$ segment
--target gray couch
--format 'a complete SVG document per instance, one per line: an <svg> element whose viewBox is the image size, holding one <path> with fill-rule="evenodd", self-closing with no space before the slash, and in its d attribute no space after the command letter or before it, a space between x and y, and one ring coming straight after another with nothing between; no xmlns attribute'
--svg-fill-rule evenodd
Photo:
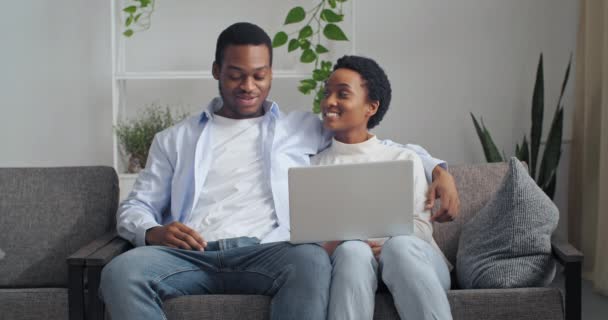
<svg viewBox="0 0 608 320"><path fill-rule="evenodd" d="M565 278L565 288L533 288L466 290L454 288L448 292L454 319L562 319L573 320L580 319L580 270L582 255L570 245L563 243L553 243L555 257L563 267ZM71 272L70 278L79 279L71 292L70 311L71 319L77 319L84 308L86 319L104 319L103 306L96 294L101 270L112 258L131 248L130 244L110 231L82 248L68 260ZM473 166L453 167L451 171L456 180L461 199L461 216L452 223L435 224L435 239L447 257L455 266L455 261L461 227L485 204L496 190L507 169L506 164L483 164ZM164 308L170 319L268 319L270 297L239 295L210 295L206 296L187 296L165 301ZM80 196L96 202L108 202L106 206L115 210L117 191L115 187L99 181L115 180L115 172L103 171L108 177L92 176L90 182L79 181L86 191L92 185L97 186L95 192L85 192ZM35 198L44 197L47 192L53 193L55 198L68 200L76 194L82 194L68 183L50 184L54 179L63 180L54 174L46 180L46 188L39 188L37 192L29 192L29 201L45 204ZM59 212L58 207L48 210L16 209L25 206L23 200L4 196L4 190L0 196L0 212L2 220L7 212L17 210L27 216L37 215L48 216L48 212ZM390 294L379 292L376 298L375 319L398 319ZM3 172L0 168L0 191L16 185L25 190L41 184L35 182L27 186L21 186L21 178L12 178L21 174L16 172ZM7 229L11 237L0 234L0 248L7 248L4 244L7 240L20 239L21 230L26 230L28 226L1 220L0 227ZM66 289L62 289L63 299L39 292L37 301L45 300L53 308L65 310ZM29 297L24 296L11 299L9 309L27 308L30 304ZM37 268L31 272L41 279L49 279L51 274L67 273L64 262L64 271L47 272L45 268ZM114 211L95 209L87 212L92 215L106 214L103 219L114 219ZM0 300L4 301L3 296L5 288L17 286L1 279ZM42 232L39 239L51 239L55 237L54 232ZM70 247L58 255L62 259L78 247ZM0 315L4 315L5 304L0 302ZM66 169L62 174L68 176L73 175L68 171L81 169ZM0 264L0 271L9 271L5 269L2 260ZM50 173L39 171L35 175L45 175ZM71 228L77 228L67 223L69 234ZM9 207L4 201L14 202ZM32 287L36 284L28 284L24 287ZM5 182L5 178L11 178L10 182ZM93 230L97 226L87 225ZM16 227L3 227L8 224ZM101 233L95 230L95 236Z"/></svg>
<svg viewBox="0 0 608 320"><path fill-rule="evenodd" d="M0 319L20 320L25 319L68 319L84 319L84 295L83 286L84 260L72 259L69 268L66 262L68 256L92 241L114 229L118 197L118 181L115 171L108 167L81 167L77 168L0 168ZM86 252L80 251L79 256L86 256Z"/></svg>

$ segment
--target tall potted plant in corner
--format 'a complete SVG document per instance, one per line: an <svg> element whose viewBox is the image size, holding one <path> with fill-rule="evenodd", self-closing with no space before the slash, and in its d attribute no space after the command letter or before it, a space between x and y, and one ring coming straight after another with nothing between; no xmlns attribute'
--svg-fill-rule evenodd
<svg viewBox="0 0 608 320"><path fill-rule="evenodd" d="M549 131L544 151L541 156L540 165L538 160L543 127L544 107L544 89L543 66L543 57L541 52L538 64L536 78L533 95L531 113L532 121L529 140L525 134L521 145L516 144L515 155L518 159L527 163L529 167L531 176L546 194L552 199L555 193L557 170L561 155L561 146L563 127L563 97L569 76L571 64L571 58L568 64L562 84L561 92ZM477 121L476 117L471 113L472 120L483 148L484 154L488 162L501 162L507 160L500 153L482 119L481 124Z"/></svg>

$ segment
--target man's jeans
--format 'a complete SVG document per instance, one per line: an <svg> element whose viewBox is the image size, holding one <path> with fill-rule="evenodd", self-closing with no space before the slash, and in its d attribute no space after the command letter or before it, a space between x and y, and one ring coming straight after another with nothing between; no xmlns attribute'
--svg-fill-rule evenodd
<svg viewBox="0 0 608 320"><path fill-rule="evenodd" d="M294 245L284 242L261 244L254 238L236 238L210 242L204 252L176 249L158 246L137 247L113 259L102 271L100 295L113 320L130 319L166 319L162 307L162 301L185 295L218 294L257 294L271 296L271 319L326 319L331 271L331 264L325 251L319 246L314 244Z"/></svg>

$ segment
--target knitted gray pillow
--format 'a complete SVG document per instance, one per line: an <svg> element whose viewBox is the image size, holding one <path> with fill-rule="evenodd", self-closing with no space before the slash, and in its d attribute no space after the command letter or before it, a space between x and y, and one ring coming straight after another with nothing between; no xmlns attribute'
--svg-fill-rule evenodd
<svg viewBox="0 0 608 320"><path fill-rule="evenodd" d="M456 271L460 288L508 288L545 286L551 282L555 273L555 263L551 255L551 234L556 228L559 216L558 210L552 201L538 186L518 159L512 157L509 162L509 169L500 188L491 200L463 227L459 242Z"/></svg>

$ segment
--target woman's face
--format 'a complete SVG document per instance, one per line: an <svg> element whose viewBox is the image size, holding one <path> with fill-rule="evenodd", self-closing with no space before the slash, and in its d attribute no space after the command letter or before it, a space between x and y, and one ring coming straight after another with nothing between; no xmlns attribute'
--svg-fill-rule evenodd
<svg viewBox="0 0 608 320"><path fill-rule="evenodd" d="M325 86L325 95L321 102L321 109L323 117L323 124L325 128L332 131L336 134L363 131L367 132L367 125L369 118L376 113L379 101L369 101L368 96L368 91L365 82L358 72L348 69L337 69L332 73Z"/></svg>

